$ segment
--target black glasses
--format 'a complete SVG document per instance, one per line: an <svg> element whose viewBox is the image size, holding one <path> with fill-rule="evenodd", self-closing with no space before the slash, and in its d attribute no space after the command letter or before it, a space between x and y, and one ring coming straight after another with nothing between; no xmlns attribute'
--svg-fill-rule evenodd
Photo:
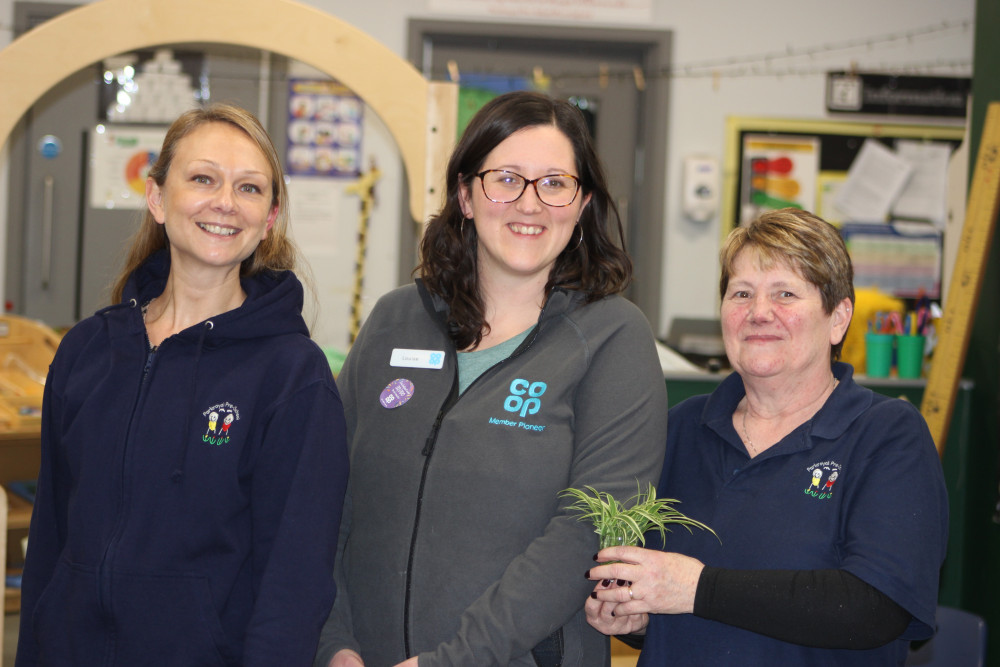
<svg viewBox="0 0 1000 667"><path fill-rule="evenodd" d="M533 179L528 179L521 175L511 171L495 169L489 169L475 175L481 179L483 191L486 197L495 203L511 203L519 199L529 185L533 185L538 198L542 203L552 207L564 207L572 204L576 197L580 187L579 179L575 176L567 174L552 174Z"/></svg>

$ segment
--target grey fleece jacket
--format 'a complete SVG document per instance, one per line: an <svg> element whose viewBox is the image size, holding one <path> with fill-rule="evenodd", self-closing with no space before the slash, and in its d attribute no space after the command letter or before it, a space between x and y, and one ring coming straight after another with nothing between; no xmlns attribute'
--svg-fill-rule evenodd
<svg viewBox="0 0 1000 667"><path fill-rule="evenodd" d="M367 667L383 667L418 654L420 666L536 665L530 650L555 633L565 667L609 664L608 639L588 626L581 608L594 584L583 578L599 545L593 526L565 508L570 502L558 494L565 488L589 485L625 500L658 478L663 458L667 415L666 391L649 325L638 308L618 295L586 305L582 294L557 289L550 296L535 328L509 358L486 371L459 397L456 352L443 324L448 306L416 284L390 292L378 302L350 352L338 380L345 407L351 456L351 471L335 574L339 593L321 638L315 665L324 667L336 651L350 647L362 654Z"/></svg>

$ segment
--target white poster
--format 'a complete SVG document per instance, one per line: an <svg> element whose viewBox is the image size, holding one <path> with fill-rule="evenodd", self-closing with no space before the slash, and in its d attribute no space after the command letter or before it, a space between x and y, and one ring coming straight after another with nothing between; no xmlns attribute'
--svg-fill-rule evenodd
<svg viewBox="0 0 1000 667"><path fill-rule="evenodd" d="M95 208L118 209L142 209L145 205L145 183L148 172L157 157L166 133L166 128L132 127L124 126L100 125L91 132L91 145L89 170L90 192L90 207Z"/></svg>

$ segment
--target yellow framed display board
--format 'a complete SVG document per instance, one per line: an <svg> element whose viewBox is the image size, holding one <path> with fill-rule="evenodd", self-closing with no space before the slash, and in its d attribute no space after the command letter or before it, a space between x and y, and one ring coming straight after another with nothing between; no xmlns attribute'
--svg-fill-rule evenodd
<svg viewBox="0 0 1000 667"><path fill-rule="evenodd" d="M825 197L846 178L847 171L866 139L877 139L890 146L898 139L946 142L957 148L964 137L964 126L820 121L751 117L729 117L726 121L721 234L724 239L732 228L752 217L753 211L747 206L752 178L756 168L770 172L773 191L762 205L776 209L784 205L796 205L824 217ZM751 166L751 152L755 157Z"/></svg>

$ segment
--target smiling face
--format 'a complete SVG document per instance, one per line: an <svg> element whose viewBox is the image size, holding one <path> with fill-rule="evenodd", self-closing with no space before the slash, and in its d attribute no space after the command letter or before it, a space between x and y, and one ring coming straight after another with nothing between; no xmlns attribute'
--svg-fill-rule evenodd
<svg viewBox="0 0 1000 667"><path fill-rule="evenodd" d="M845 299L835 306L832 313L825 313L819 289L786 264L778 262L769 268L762 268L755 251L746 248L737 255L721 308L721 324L727 355L733 367L745 380L756 377L780 377L791 382L829 377L831 347L843 338L850 320L850 299Z"/></svg>
<svg viewBox="0 0 1000 667"><path fill-rule="evenodd" d="M534 187L529 185L517 201L503 204L493 202L485 196L479 177L472 179L470 186L460 185L459 196L463 214L474 222L478 238L479 277L488 282L504 281L509 279L537 281L543 289L554 262L570 241L582 210L591 197L580 192L571 205L563 207L551 207L539 201ZM499 169L515 172L530 180L550 174L567 174L578 176L573 148L568 138L555 125L531 126L516 132L497 145L487 156L480 170Z"/></svg>
<svg viewBox="0 0 1000 667"><path fill-rule="evenodd" d="M208 122L192 131L179 141L163 186L149 178L146 187L147 204L156 222L165 225L170 244L172 269L196 272L221 270L226 276L238 273L241 262L251 255L273 224L278 212L277 206L272 206L272 174L267 160L251 139L237 127L223 122Z"/></svg>

